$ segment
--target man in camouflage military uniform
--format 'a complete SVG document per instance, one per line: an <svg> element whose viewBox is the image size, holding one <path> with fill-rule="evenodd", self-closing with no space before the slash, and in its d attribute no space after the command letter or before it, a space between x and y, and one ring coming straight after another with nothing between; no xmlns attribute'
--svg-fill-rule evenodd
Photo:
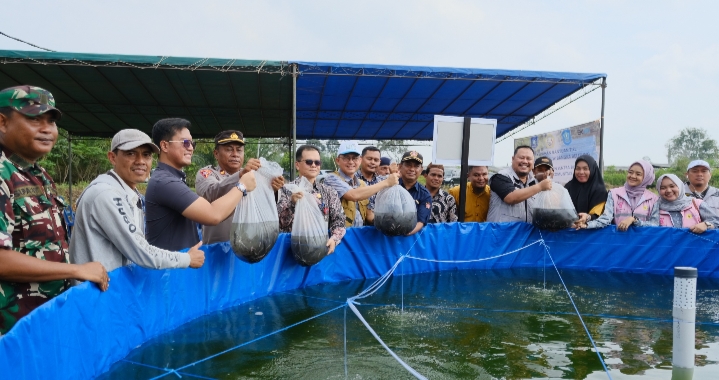
<svg viewBox="0 0 719 380"><path fill-rule="evenodd" d="M244 174L252 170L260 169L260 160L255 158L249 159L243 170L245 142L241 131L231 130L221 131L214 139L215 145L213 153L217 161L217 166L208 165L197 172L195 185L197 194L205 198L208 202L212 202L229 192ZM234 212L217 226L209 226L203 225L202 235L204 244L210 244L229 240L231 225ZM276 177L271 184L275 192L284 185L284 177Z"/></svg>
<svg viewBox="0 0 719 380"><path fill-rule="evenodd" d="M49 174L36 163L42 156L50 152L56 141L58 132L55 122L61 115L51 94L44 89L30 86L17 86L0 91L0 299L0 335L7 333L19 319L68 288L70 278L95 282L103 291L107 289L109 280L105 267L95 262L78 265L68 264L68 246L65 229L62 223L61 210L64 205Z"/></svg>

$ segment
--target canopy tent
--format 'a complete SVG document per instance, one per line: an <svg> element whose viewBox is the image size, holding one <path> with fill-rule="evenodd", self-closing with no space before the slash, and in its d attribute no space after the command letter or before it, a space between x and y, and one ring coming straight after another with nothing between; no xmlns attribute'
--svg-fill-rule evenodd
<svg viewBox="0 0 719 380"><path fill-rule="evenodd" d="M194 137L213 137L220 131L226 129L239 129L249 136L266 137L282 137L291 135L292 78L287 76L288 62L111 55L10 51L0 51L0 88L23 84L32 84L48 89L55 96L58 108L65 113L59 125L73 135L84 136L111 137L120 129L135 128L149 132L157 120L168 117L181 117L192 121Z"/></svg>
<svg viewBox="0 0 719 380"><path fill-rule="evenodd" d="M364 65L297 62L299 74L297 82L297 135L305 138L328 139L395 139L432 140L434 115L468 116L497 119L497 137L504 135L568 96L588 86L598 86L606 74L594 74L426 67Z"/></svg>
<svg viewBox="0 0 719 380"><path fill-rule="evenodd" d="M0 88L23 84L33 84L51 90L64 114L60 126L76 136L109 137L122 128L136 128L149 132L155 121L165 117L183 117L193 122L193 137L212 137L223 129L240 129L249 137L293 137L293 107L296 100L296 139L407 139L428 140L432 138L433 115L438 114L492 118L498 118L497 136L501 136L525 123L563 99L587 87L599 87L606 74L595 74L394 66L198 58L85 54L50 52L0 51Z"/></svg>

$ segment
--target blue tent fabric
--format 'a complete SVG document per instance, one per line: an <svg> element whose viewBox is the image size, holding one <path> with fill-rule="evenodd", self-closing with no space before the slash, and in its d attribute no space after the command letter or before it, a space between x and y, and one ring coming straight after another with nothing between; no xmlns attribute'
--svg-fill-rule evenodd
<svg viewBox="0 0 719 380"><path fill-rule="evenodd" d="M297 137L301 139L431 139L434 114L494 118L498 120L497 135L502 136L572 94L589 86L596 86L607 74L382 65L153 56L0 50L0 88L28 84L44 87L53 93L64 116L59 126L76 136L110 137L123 128L138 128L148 133L158 118L179 117L190 119L194 138L210 138L225 129L240 129L246 137L283 137L292 135L292 73L298 73L296 93Z"/></svg>
<svg viewBox="0 0 719 380"><path fill-rule="evenodd" d="M103 294L94 285L85 283L73 288L42 306L23 319L7 334L0 339L0 371L4 378L38 378L71 379L91 378L108 370L111 365L148 340L201 316L275 293L323 283L378 277L386 272L400 256L408 253L414 257L445 260L472 260L494 256L524 247L543 237L558 268L647 273L671 275L675 266L693 266L698 268L700 277L719 277L718 230L698 236L681 229L661 228L634 228L620 233L611 227L596 231L540 231L528 224L451 223L428 225L418 237L387 237L371 227L349 229L338 250L314 267L301 267L291 255L289 234L282 234L268 256L258 264L248 264L237 259L226 242L202 247L206 254L205 266L196 270L151 270L132 265L112 271L110 289ZM405 274L454 269L495 269L552 266L540 243L528 248L495 259L464 264L406 260L400 272Z"/></svg>
<svg viewBox="0 0 719 380"><path fill-rule="evenodd" d="M329 63L293 62L297 64L300 76L297 81L297 137L308 139L401 139L432 140L434 114L480 117L498 120L497 137L505 134L573 93L591 85L596 85L607 74L472 69L433 67L391 66Z"/></svg>

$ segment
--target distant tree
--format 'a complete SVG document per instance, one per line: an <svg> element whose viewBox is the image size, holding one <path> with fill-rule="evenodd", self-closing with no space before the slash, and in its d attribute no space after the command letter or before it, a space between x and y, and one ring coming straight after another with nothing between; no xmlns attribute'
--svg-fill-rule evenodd
<svg viewBox="0 0 719 380"><path fill-rule="evenodd" d="M323 152L326 150L326 147L322 140L312 139L305 141L305 144L310 145L316 146L318 148Z"/></svg>
<svg viewBox="0 0 719 380"><path fill-rule="evenodd" d="M408 149L407 145L405 140L380 140L377 142L377 146L381 151L383 156L390 157L395 161L399 161L401 157Z"/></svg>
<svg viewBox="0 0 719 380"><path fill-rule="evenodd" d="M682 157L690 159L701 159L712 162L715 162L719 153L719 147L716 141L710 138L706 130L699 128L685 128L677 135L668 141L666 145L669 163L673 163L678 159Z"/></svg>
<svg viewBox="0 0 719 380"><path fill-rule="evenodd" d="M72 162L70 162L68 133L63 129L59 129L59 135L55 145L50 153L49 153L40 160L39 164L45 168L57 183L64 183L69 182L70 176L70 172L72 172L72 182L75 183L92 181L97 175L112 168L106 155L110 148L110 139L81 139L77 137L72 137Z"/></svg>

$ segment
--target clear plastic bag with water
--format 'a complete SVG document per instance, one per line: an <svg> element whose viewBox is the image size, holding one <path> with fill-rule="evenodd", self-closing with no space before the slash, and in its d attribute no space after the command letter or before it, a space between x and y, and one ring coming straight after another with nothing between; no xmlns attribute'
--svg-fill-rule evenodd
<svg viewBox="0 0 719 380"><path fill-rule="evenodd" d="M402 236L406 235L416 227L417 221L417 212L416 203L408 191L400 185L396 185L389 188L381 190L377 195L375 199L374 217L374 224L376 228L385 234L391 236Z"/></svg>
<svg viewBox="0 0 719 380"><path fill-rule="evenodd" d="M264 158L260 158L261 166L255 173L257 187L241 200L237 206L234 214L230 236L231 247L238 258L246 262L253 263L261 261L270 251L274 245L279 235L279 219L271 182L275 178L283 175L283 170L278 163L269 161Z"/></svg>
<svg viewBox="0 0 719 380"><path fill-rule="evenodd" d="M541 229L558 230L568 228L578 219L578 215L575 210L573 203L569 194L565 187L558 183L554 182L550 190L539 192L535 197L532 213L533 224Z"/></svg>
<svg viewBox="0 0 719 380"><path fill-rule="evenodd" d="M284 186L293 193L301 192L304 196L296 202L291 235L291 248L293 255L300 265L307 266L315 265L328 255L328 247L326 246L328 239L328 225L323 215L318 206L316 198L311 192L312 184L305 178L301 178L299 185L289 184Z"/></svg>

